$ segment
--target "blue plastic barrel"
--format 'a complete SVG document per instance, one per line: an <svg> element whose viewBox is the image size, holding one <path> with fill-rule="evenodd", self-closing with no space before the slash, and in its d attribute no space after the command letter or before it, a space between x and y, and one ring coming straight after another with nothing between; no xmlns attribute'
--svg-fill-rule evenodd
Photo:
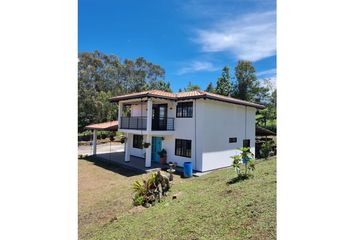
<svg viewBox="0 0 354 240"><path fill-rule="evenodd" d="M192 162L184 162L184 177L189 178L187 177L192 177Z"/></svg>

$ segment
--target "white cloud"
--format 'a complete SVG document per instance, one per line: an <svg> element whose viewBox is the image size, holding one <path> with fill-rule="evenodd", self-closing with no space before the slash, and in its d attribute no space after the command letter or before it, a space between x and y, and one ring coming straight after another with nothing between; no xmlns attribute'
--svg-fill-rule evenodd
<svg viewBox="0 0 354 240"><path fill-rule="evenodd" d="M269 75L274 76L276 75L276 69L274 68L272 69L266 70L264 71L256 72L257 77L268 75L269 77Z"/></svg>
<svg viewBox="0 0 354 240"><path fill-rule="evenodd" d="M270 93L271 92L277 88L276 81L277 83L276 78L277 77L271 77L269 78L265 78L260 80L260 85L264 87L268 87L270 89Z"/></svg>
<svg viewBox="0 0 354 240"><path fill-rule="evenodd" d="M197 29L197 36L194 40L199 44L200 44L203 52L230 52L238 59L256 61L276 54L276 28L275 11L270 12L256 13L245 15L239 18L220 22L209 29Z"/></svg>
<svg viewBox="0 0 354 240"><path fill-rule="evenodd" d="M209 72L217 70L218 68L214 66L211 62L201 61L193 61L187 66L182 68L178 71L178 75L181 75L189 73L204 71L209 71Z"/></svg>

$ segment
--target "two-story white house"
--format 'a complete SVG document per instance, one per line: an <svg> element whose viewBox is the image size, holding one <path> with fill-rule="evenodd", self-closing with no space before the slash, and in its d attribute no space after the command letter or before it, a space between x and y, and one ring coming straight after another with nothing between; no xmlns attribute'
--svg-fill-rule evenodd
<svg viewBox="0 0 354 240"><path fill-rule="evenodd" d="M233 163L230 156L237 154L236 149L245 146L250 147L253 154L255 150L255 118L256 110L264 108L262 105L206 92L198 90L189 92L171 93L158 90L152 90L114 97L110 100L119 104L118 118L119 126L118 131L123 132L126 138L125 151L125 161L130 161L130 156L142 157L146 168L151 167L151 162L159 162L160 158L158 153L164 148L167 152L167 162L176 162L178 166L183 166L184 161L192 162L193 170L202 172L229 166ZM150 147L142 148L143 143L150 143Z"/></svg>

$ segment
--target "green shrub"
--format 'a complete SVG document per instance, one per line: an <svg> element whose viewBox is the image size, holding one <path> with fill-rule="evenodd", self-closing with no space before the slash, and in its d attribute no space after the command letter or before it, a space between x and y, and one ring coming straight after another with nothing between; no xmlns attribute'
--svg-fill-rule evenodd
<svg viewBox="0 0 354 240"><path fill-rule="evenodd" d="M79 134L78 138L78 141L91 141L93 137L92 134L90 135L82 135L80 136Z"/></svg>
<svg viewBox="0 0 354 240"><path fill-rule="evenodd" d="M264 142L261 146L260 151L260 155L261 157L266 159L270 156L271 156L272 151L274 146L274 141L272 140L271 140Z"/></svg>
<svg viewBox="0 0 354 240"><path fill-rule="evenodd" d="M142 196L136 195L133 200L134 207L135 206L140 206L144 205L145 201L145 200L144 196Z"/></svg>
<svg viewBox="0 0 354 240"><path fill-rule="evenodd" d="M168 190L169 192L170 186L169 182L168 177L162 175L159 170L157 173L155 172L152 173L147 180L140 181L138 180L134 181L133 186L133 190L134 194L133 203L136 207L136 205L140 205L147 206L154 205L156 201L160 202L161 196L165 195Z"/></svg>
<svg viewBox="0 0 354 240"><path fill-rule="evenodd" d="M101 135L101 139L106 139L107 138L107 134L106 133L102 133Z"/></svg>
<svg viewBox="0 0 354 240"><path fill-rule="evenodd" d="M272 124L272 125L261 126L269 130L274 132L275 134L277 131L277 125L276 124Z"/></svg>

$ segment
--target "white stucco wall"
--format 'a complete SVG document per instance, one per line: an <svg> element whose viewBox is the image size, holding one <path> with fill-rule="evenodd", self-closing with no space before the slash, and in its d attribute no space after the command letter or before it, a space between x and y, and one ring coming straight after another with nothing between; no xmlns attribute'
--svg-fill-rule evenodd
<svg viewBox="0 0 354 240"><path fill-rule="evenodd" d="M141 103L143 104L137 104L131 105L131 115L132 117L141 116L147 116L147 104L145 103Z"/></svg>
<svg viewBox="0 0 354 240"><path fill-rule="evenodd" d="M198 123L202 129L200 141L196 144L201 144L203 153L202 162L202 171L206 171L219 168L230 166L232 163L230 156L237 154L236 148L242 148L244 139L250 139L251 150L254 154L255 146L255 115L256 109L254 108L225 103L209 100L205 100L203 104L203 112L201 115L204 117ZM229 143L229 138L233 137L237 137L237 143Z"/></svg>
<svg viewBox="0 0 354 240"><path fill-rule="evenodd" d="M178 166L183 166L184 161L191 161L193 165L193 169L199 171L207 171L224 167L230 166L232 162L231 156L237 153L236 149L242 147L244 139L250 139L251 150L254 154L255 148L255 115L256 109L252 107L248 107L227 103L210 100L200 99L196 100L188 100L188 102L193 102L193 118L176 118L176 102L168 101L168 117L174 117L175 130L171 135L163 136L162 148L166 149L167 153L167 161L177 162ZM191 158L175 156L175 138L192 140ZM144 158L145 150L133 148L133 134L131 134L128 142L130 149L131 155ZM141 107L137 105L132 105L132 116L141 116ZM237 137L237 143L229 143L229 138ZM146 104L143 113L146 117ZM157 134L152 134L152 136L162 136ZM143 136L145 142L146 135Z"/></svg>
<svg viewBox="0 0 354 240"><path fill-rule="evenodd" d="M162 146L167 152L167 162L176 162L178 166L183 166L183 163L188 161L192 162L193 169L201 171L198 167L196 160L198 157L196 156L195 133L196 135L195 126L195 115L196 117L195 100L190 100L187 102L193 102L193 118L176 118L176 107L177 103L171 101L168 105L168 117L172 117L176 119L174 121L175 130L172 135L164 136L164 140L162 142ZM181 139L192 140L191 158L183 157L175 155L175 139ZM199 161L201 161L201 153L199 156ZM153 136L158 136L157 134Z"/></svg>

